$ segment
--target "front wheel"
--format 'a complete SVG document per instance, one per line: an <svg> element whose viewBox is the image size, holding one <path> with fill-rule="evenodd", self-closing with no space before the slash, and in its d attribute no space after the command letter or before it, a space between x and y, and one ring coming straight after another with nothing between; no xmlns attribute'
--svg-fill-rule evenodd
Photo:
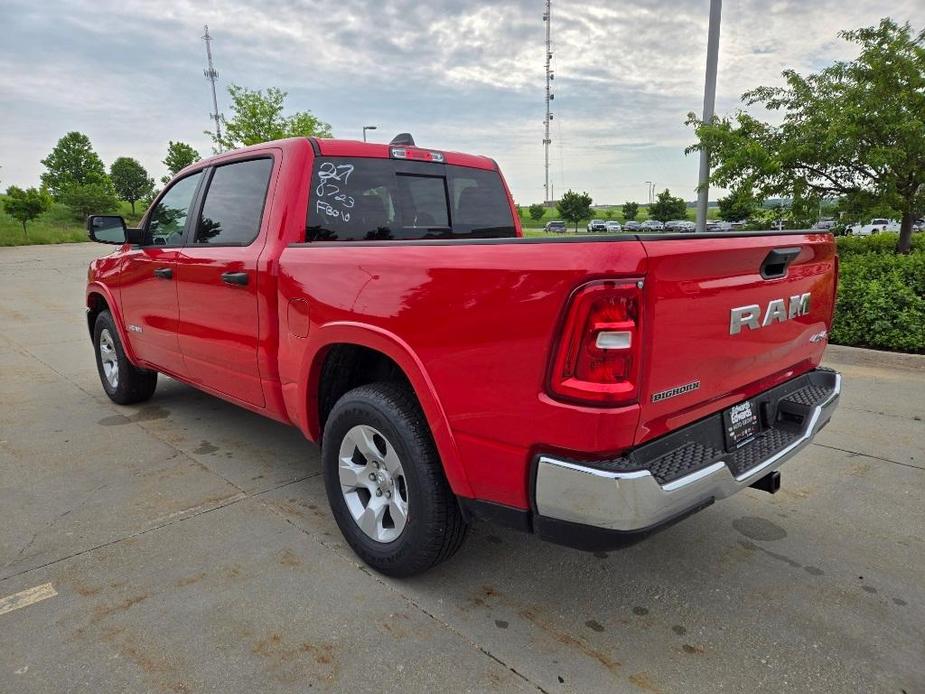
<svg viewBox="0 0 925 694"><path fill-rule="evenodd" d="M103 311L97 317L94 328L94 344L99 375L104 390L110 399L118 404L125 405L141 402L151 398L155 390L157 382L157 372L136 368L127 358L112 316L109 311Z"/></svg>
<svg viewBox="0 0 925 694"><path fill-rule="evenodd" d="M334 406L325 425L322 448L323 469L326 491L337 524L352 549L365 563L384 574L401 577L420 573L449 558L459 549L465 537L466 527L453 494L446 480L425 419L414 396L407 388L391 383L376 383L357 388L344 395Z"/></svg>

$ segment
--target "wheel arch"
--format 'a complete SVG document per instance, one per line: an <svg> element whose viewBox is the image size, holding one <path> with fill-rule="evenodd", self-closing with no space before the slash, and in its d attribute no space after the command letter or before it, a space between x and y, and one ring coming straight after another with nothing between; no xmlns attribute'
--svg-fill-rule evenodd
<svg viewBox="0 0 925 694"><path fill-rule="evenodd" d="M119 340L122 344L122 348L131 363L137 367L138 363L132 343L128 338L122 318L122 313L117 302L107 286L98 282L94 282L87 286L87 296L86 300L87 310L87 328L90 334L90 340L93 341L93 331L96 324L96 317L104 311L109 311L113 321L116 325L116 330L119 334Z"/></svg>
<svg viewBox="0 0 925 694"><path fill-rule="evenodd" d="M86 289L86 306L88 331L92 342L93 339L96 319L99 314L106 310L112 315L125 355L133 365L138 365L133 348L124 327L121 312L108 287L99 283L92 283Z"/></svg>
<svg viewBox="0 0 925 694"><path fill-rule="evenodd" d="M472 492L445 412L424 366L408 344L394 334L374 326L344 322L320 327L314 334L313 347L306 355L300 383L304 389L299 400L304 404L303 428L311 440L321 441L325 418L338 397L354 387L379 380L398 380L406 383L420 404L441 460L448 481L455 494L472 497ZM333 386L330 379L340 377L340 382ZM338 366L348 373L337 373ZM393 378L381 378L389 374Z"/></svg>

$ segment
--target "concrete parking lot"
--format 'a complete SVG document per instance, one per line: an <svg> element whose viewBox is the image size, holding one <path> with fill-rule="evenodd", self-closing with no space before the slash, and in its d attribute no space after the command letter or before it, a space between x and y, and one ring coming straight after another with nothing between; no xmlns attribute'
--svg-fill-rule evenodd
<svg viewBox="0 0 925 694"><path fill-rule="evenodd" d="M846 375L841 408L813 446L783 468L783 489L773 496L749 489L630 549L607 554L572 551L491 525L476 525L460 555L425 576L403 581L388 580L359 565L328 514L317 449L293 430L163 378L149 404L122 408L108 401L99 384L82 308L86 263L106 247L83 244L0 250L0 692L394 691L720 691L925 692L925 360L830 347L827 363Z"/></svg>

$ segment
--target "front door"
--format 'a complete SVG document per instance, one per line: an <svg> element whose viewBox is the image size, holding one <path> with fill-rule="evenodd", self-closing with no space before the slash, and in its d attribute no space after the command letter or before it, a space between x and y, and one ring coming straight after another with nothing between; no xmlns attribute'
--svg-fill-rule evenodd
<svg viewBox="0 0 925 694"><path fill-rule="evenodd" d="M178 250L182 243L192 205L203 173L197 172L176 182L163 194L147 217L146 225L145 244L126 253L122 268L120 290L122 308L127 337L137 357L149 365L181 376L184 371L177 335L177 324L179 317L176 275Z"/></svg>
<svg viewBox="0 0 925 694"><path fill-rule="evenodd" d="M190 233L189 241L179 253L177 265L179 308L178 338L189 380L254 406L262 407L265 403L258 363L258 260L267 235L260 235L273 159L266 157L223 164L212 169L196 224Z"/></svg>

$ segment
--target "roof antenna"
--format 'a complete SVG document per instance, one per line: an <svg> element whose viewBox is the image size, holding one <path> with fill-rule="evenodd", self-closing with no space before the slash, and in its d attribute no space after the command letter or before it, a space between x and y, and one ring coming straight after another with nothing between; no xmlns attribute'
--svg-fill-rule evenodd
<svg viewBox="0 0 925 694"><path fill-rule="evenodd" d="M400 133L394 137L389 144L395 146L416 146L413 138L410 133Z"/></svg>

